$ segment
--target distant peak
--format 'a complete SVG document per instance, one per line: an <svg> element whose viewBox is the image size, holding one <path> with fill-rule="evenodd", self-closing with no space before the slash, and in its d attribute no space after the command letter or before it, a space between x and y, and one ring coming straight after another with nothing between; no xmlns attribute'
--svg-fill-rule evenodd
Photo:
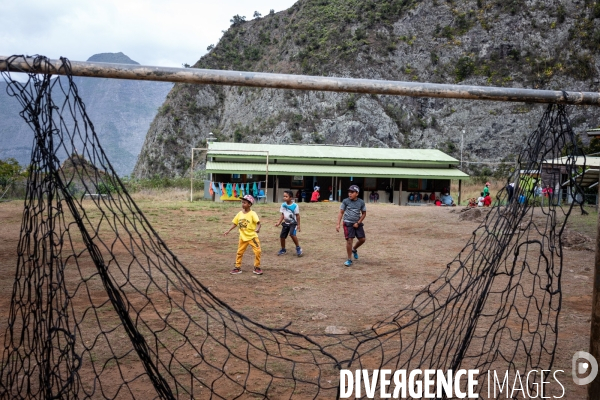
<svg viewBox="0 0 600 400"><path fill-rule="evenodd" d="M96 54L90 57L87 61L102 62L110 63L129 64L134 64L139 65L139 63L131 59L126 55L121 52L116 53L102 53Z"/></svg>

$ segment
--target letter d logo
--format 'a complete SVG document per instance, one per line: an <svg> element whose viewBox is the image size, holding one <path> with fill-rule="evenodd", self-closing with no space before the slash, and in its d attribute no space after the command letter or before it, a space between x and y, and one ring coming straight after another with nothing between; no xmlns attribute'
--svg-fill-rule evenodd
<svg viewBox="0 0 600 400"><path fill-rule="evenodd" d="M586 352L582 351L577 351L574 355L572 359L572 375L574 383L578 385L586 385L592 382L596 377L598 373L598 364L595 358L590 354ZM584 378L579 378L578 375L582 375L588 372L589 370L589 375ZM577 361L584 358L587 362L581 361ZM591 370L589 368L591 365Z"/></svg>

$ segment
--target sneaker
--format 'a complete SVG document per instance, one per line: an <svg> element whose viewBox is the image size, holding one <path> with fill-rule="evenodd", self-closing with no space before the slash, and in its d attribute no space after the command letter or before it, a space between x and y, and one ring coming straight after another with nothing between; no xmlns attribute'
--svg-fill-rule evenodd
<svg viewBox="0 0 600 400"><path fill-rule="evenodd" d="M296 248L296 252L298 257L302 257L303 256L303 252L300 246L297 246Z"/></svg>
<svg viewBox="0 0 600 400"><path fill-rule="evenodd" d="M286 249L280 249L280 250L277 254L278 256L285 255L287 253Z"/></svg>
<svg viewBox="0 0 600 400"><path fill-rule="evenodd" d="M345 263L344 261L344 265L347 267L353 266L351 265L353 264L352 260L348 259Z"/></svg>
<svg viewBox="0 0 600 400"><path fill-rule="evenodd" d="M258 275L262 275L263 273L262 269L259 267L255 267L253 271L253 273Z"/></svg>
<svg viewBox="0 0 600 400"><path fill-rule="evenodd" d="M357 250L353 249L352 251L354 259L357 259L355 260L359 259L359 256Z"/></svg>
<svg viewBox="0 0 600 400"><path fill-rule="evenodd" d="M230 274L241 274L242 272L242 270L241 269L236 267L237 268L232 269L230 272Z"/></svg>

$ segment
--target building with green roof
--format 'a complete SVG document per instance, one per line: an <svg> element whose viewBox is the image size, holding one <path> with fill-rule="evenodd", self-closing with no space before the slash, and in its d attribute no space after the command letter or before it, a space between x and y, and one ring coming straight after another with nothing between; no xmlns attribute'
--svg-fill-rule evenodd
<svg viewBox="0 0 600 400"><path fill-rule="evenodd" d="M361 197L368 202L373 194L377 193L380 202L392 202L396 204L408 204L409 193L421 193L421 197L435 193L437 199L444 188L450 190L451 179L463 180L469 176L457 168L459 161L438 150L428 149L363 148L346 146L257 144L220 142L211 142L208 146L206 169L211 175L211 181L220 184L245 191L256 183L264 193L266 201L282 201L283 191L291 189L302 201L304 191L306 201L310 200L315 185L320 187L320 200L338 200L345 197L347 188L354 183L361 188ZM213 196L217 201L237 199L226 192L223 196ZM459 193L451 193L456 197Z"/></svg>

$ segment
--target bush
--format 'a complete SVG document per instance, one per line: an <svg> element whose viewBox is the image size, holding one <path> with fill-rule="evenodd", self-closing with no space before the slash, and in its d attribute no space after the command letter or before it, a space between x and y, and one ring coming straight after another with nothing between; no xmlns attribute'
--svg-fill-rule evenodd
<svg viewBox="0 0 600 400"><path fill-rule="evenodd" d="M354 110L356 107L356 98L354 94L350 95L347 101L347 108L350 110Z"/></svg>
<svg viewBox="0 0 600 400"><path fill-rule="evenodd" d="M593 6L592 11L592 17L595 18L600 18L600 2L596 2Z"/></svg>
<svg viewBox="0 0 600 400"><path fill-rule="evenodd" d="M244 57L249 60L253 61L257 61L260 60L261 56L261 52L259 48L250 46L252 47L245 48L244 51Z"/></svg>
<svg viewBox="0 0 600 400"><path fill-rule="evenodd" d="M242 142L243 138L244 137L242 132L239 128L234 131L234 135L233 136L234 142L238 143Z"/></svg>
<svg viewBox="0 0 600 400"><path fill-rule="evenodd" d="M168 114L171 110L172 109L170 105L165 103L158 109L158 113L160 117L161 116Z"/></svg>
<svg viewBox="0 0 600 400"><path fill-rule="evenodd" d="M100 182L97 186L97 193L99 194L103 194L108 195L112 193L116 193L117 191L116 187L111 183L109 182Z"/></svg>
<svg viewBox="0 0 600 400"><path fill-rule="evenodd" d="M9 158L5 160L0 160L0 194L6 190L7 186L13 183L23 169L19 164L15 158Z"/></svg>
<svg viewBox="0 0 600 400"><path fill-rule="evenodd" d="M457 82L460 82L467 78L473 74L475 70L475 63L470 57L466 56L460 58L457 63L455 70L455 77Z"/></svg>
<svg viewBox="0 0 600 400"><path fill-rule="evenodd" d="M559 23L563 23L565 21L566 17L566 12L565 8L563 4L559 4L557 8L557 20Z"/></svg>
<svg viewBox="0 0 600 400"><path fill-rule="evenodd" d="M325 137L321 134L317 132L313 132L311 135L313 141L318 144L321 144L325 142Z"/></svg>
<svg viewBox="0 0 600 400"><path fill-rule="evenodd" d="M246 21L246 17L245 16L241 16L236 14L237 15L234 15L230 21L230 22L232 25L233 26L237 26L245 22Z"/></svg>

